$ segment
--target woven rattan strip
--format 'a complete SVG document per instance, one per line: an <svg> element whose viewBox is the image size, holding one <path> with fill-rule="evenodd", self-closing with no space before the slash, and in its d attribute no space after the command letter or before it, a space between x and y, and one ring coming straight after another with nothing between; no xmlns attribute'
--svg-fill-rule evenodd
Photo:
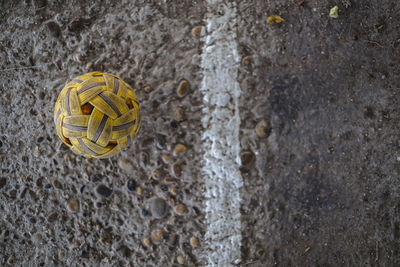
<svg viewBox="0 0 400 267"><path fill-rule="evenodd" d="M118 153L124 149L132 138L133 139L139 130L140 124L140 117L139 102L131 87L120 78L114 75L103 73L94 72L82 75L71 80L62 90L55 105L54 116L57 133L61 140L76 153L87 157L102 158L107 158Z"/></svg>

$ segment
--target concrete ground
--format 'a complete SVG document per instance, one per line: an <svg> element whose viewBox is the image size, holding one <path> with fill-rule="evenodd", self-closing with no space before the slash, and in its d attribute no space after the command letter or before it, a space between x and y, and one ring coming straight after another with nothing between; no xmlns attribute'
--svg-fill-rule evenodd
<svg viewBox="0 0 400 267"><path fill-rule="evenodd" d="M400 114L400 2L391 0L364 0L154 1L116 1L0 0L0 124L0 266L353 266L400 266L400 154L399 150ZM112 158L104 160L88 159L74 154L63 146L57 136L52 118L55 100L67 80L92 70L116 74L134 87L141 103L142 125L140 133L127 150ZM189 82L189 90L183 95L176 93L182 79ZM273 25L266 23L269 15L280 15L285 21ZM329 10L336 5L340 8L338 19L329 17ZM185 144L186 153L174 154L176 144ZM222 91L228 96L227 101L214 101ZM231 118L218 117L222 111L232 112ZM220 169L210 163L217 157Z"/></svg>

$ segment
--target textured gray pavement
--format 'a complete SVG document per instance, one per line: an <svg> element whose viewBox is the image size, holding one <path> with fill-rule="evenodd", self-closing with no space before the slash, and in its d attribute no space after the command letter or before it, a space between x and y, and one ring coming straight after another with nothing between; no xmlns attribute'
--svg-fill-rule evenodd
<svg viewBox="0 0 400 267"><path fill-rule="evenodd" d="M218 44L234 41L238 53L237 76L226 84L238 84L240 91L237 108L240 118L239 138L241 162L239 178L244 182L240 190L240 209L223 211L230 215L240 212L240 260L235 259L223 265L252 266L400 266L400 154L399 150L400 30L400 1L365 1L359 0L227 1L213 13L208 1L65 1L38 0L12 1L1 0L0 7L0 139L0 266L211 266L209 255L218 252L218 244L211 238L206 196L211 175L205 172L204 158L207 152L203 136L211 129L204 126L204 119L215 109L204 101L204 49L211 15L225 17L224 10L234 10L234 25L226 31L237 33L235 38L221 37ZM55 99L67 80L89 71L104 71L118 75L134 87L141 103L143 125L140 134L125 152L108 160L85 159L65 149L58 140L52 118ZM183 97L175 91L183 79L189 81L190 89ZM268 24L266 18L274 14L280 15L286 21L275 25ZM329 18L329 9L339 5L339 18ZM174 155L175 144L185 144L186 153Z"/></svg>

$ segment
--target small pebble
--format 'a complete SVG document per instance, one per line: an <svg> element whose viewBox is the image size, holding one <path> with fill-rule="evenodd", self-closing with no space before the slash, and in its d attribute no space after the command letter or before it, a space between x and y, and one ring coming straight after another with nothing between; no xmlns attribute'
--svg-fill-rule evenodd
<svg viewBox="0 0 400 267"><path fill-rule="evenodd" d="M177 144L174 149L173 152L173 156L177 156L181 154L182 154L187 151L187 147L185 145L181 144Z"/></svg>
<svg viewBox="0 0 400 267"><path fill-rule="evenodd" d="M242 64L243 66L247 66L250 65L251 61L251 57L249 56L245 56L247 57L243 57L242 60Z"/></svg>
<svg viewBox="0 0 400 267"><path fill-rule="evenodd" d="M77 242L73 242L70 246L70 249L74 249L80 247L80 243L76 241Z"/></svg>
<svg viewBox="0 0 400 267"><path fill-rule="evenodd" d="M138 195L142 195L143 191L143 188L142 187L138 187L137 189L137 193Z"/></svg>
<svg viewBox="0 0 400 267"><path fill-rule="evenodd" d="M170 190L171 194L176 195L177 195L178 191L176 188L171 188Z"/></svg>
<svg viewBox="0 0 400 267"><path fill-rule="evenodd" d="M160 134L156 134L155 139L157 148L160 149L164 149L165 147L166 142L165 137L165 136Z"/></svg>
<svg viewBox="0 0 400 267"><path fill-rule="evenodd" d="M35 233L32 237L34 241L38 242L42 240L42 235L39 233Z"/></svg>
<svg viewBox="0 0 400 267"><path fill-rule="evenodd" d="M147 149L151 148L151 146L153 143L153 138L149 137L151 138L146 138L141 141L140 145L141 149Z"/></svg>
<svg viewBox="0 0 400 267"><path fill-rule="evenodd" d="M75 54L75 60L80 63L84 62L83 61L83 56L81 54L77 54L76 56Z"/></svg>
<svg viewBox="0 0 400 267"><path fill-rule="evenodd" d="M168 245L172 247L175 247L178 242L179 236L176 234L172 234L170 235L169 236L168 241Z"/></svg>
<svg viewBox="0 0 400 267"><path fill-rule="evenodd" d="M185 263L185 260L183 256L182 255L178 255L180 256L177 256L177 262L182 265Z"/></svg>
<svg viewBox="0 0 400 267"><path fill-rule="evenodd" d="M179 84L177 89L176 92L179 97L183 97L184 96L188 93L190 86L188 81L184 80L182 80Z"/></svg>
<svg viewBox="0 0 400 267"><path fill-rule="evenodd" d="M168 199L168 203L172 206L174 206L175 205L175 201L173 197L169 197Z"/></svg>
<svg viewBox="0 0 400 267"><path fill-rule="evenodd" d="M169 184L174 183L178 180L176 179L171 177L167 177L164 179L164 183Z"/></svg>
<svg viewBox="0 0 400 267"><path fill-rule="evenodd" d="M48 222L52 223L56 221L58 217L58 214L55 212L54 212L50 214L47 219Z"/></svg>
<svg viewBox="0 0 400 267"><path fill-rule="evenodd" d="M257 123L255 130L257 135L260 137L265 137L270 134L271 129L270 129L268 124L267 121L263 120L261 120L261 121Z"/></svg>
<svg viewBox="0 0 400 267"><path fill-rule="evenodd" d="M1 177L0 180L0 189L2 189L7 183L7 179L5 177Z"/></svg>
<svg viewBox="0 0 400 267"><path fill-rule="evenodd" d="M141 212L141 216L144 218L146 218L148 215L148 211L146 209L142 208Z"/></svg>
<svg viewBox="0 0 400 267"><path fill-rule="evenodd" d="M52 185L50 184L45 184L44 187L45 190L47 190L51 189Z"/></svg>
<svg viewBox="0 0 400 267"><path fill-rule="evenodd" d="M172 228L171 225L165 225L164 227L164 231L169 232L173 229Z"/></svg>
<svg viewBox="0 0 400 267"><path fill-rule="evenodd" d="M89 62L85 67L87 71L88 70L92 69L93 65L93 62Z"/></svg>
<svg viewBox="0 0 400 267"><path fill-rule="evenodd" d="M60 26L55 22L51 21L46 24L47 30L52 37L59 37L61 32Z"/></svg>
<svg viewBox="0 0 400 267"><path fill-rule="evenodd" d="M171 162L172 158L171 155L167 154L164 154L161 156L161 160L162 159L164 163L168 163Z"/></svg>
<svg viewBox="0 0 400 267"><path fill-rule="evenodd" d="M180 125L183 129L187 129L188 127L188 121L182 121L180 124Z"/></svg>
<svg viewBox="0 0 400 267"><path fill-rule="evenodd" d="M102 185L99 185L96 189L96 193L100 196L106 198L110 197L112 193L112 190L106 186L101 184Z"/></svg>
<svg viewBox="0 0 400 267"><path fill-rule="evenodd" d="M198 247L199 243L199 239L196 237L194 236L190 238L190 243L192 247Z"/></svg>
<svg viewBox="0 0 400 267"><path fill-rule="evenodd" d="M90 20L88 19L80 18L76 18L78 19L75 19L69 23L68 28L69 31L74 33L78 33L82 31L84 29L90 24Z"/></svg>
<svg viewBox="0 0 400 267"><path fill-rule="evenodd" d="M175 206L174 209L175 213L179 215L182 215L187 214L188 210L186 206L183 204L179 204Z"/></svg>
<svg viewBox="0 0 400 267"><path fill-rule="evenodd" d="M8 264L12 265L14 262L14 258L11 256L10 256L7 261Z"/></svg>
<svg viewBox="0 0 400 267"><path fill-rule="evenodd" d="M174 115L174 119L177 121L182 121L183 119L184 114L184 110L180 107L178 107L175 111Z"/></svg>
<svg viewBox="0 0 400 267"><path fill-rule="evenodd" d="M128 172L131 172L133 170L133 166L132 165L128 159L124 159L120 158L118 161L118 164L120 168Z"/></svg>
<svg viewBox="0 0 400 267"><path fill-rule="evenodd" d="M57 189L61 189L62 188L62 184L57 180L54 180L52 183L55 188Z"/></svg>
<svg viewBox="0 0 400 267"><path fill-rule="evenodd" d="M49 52L47 51L45 51L41 54L45 57L48 57L49 56Z"/></svg>
<svg viewBox="0 0 400 267"><path fill-rule="evenodd" d="M203 27L201 26L195 26L192 30L192 35L197 36L195 37L199 37L201 36Z"/></svg>
<svg viewBox="0 0 400 267"><path fill-rule="evenodd" d="M241 158L242 166L247 165L252 162L254 156L252 152L250 151L246 151L242 152L240 156Z"/></svg>
<svg viewBox="0 0 400 267"><path fill-rule="evenodd" d="M63 142L60 146L60 150L61 152L65 152L69 150L69 147L65 144Z"/></svg>
<svg viewBox="0 0 400 267"><path fill-rule="evenodd" d="M164 218L166 215L168 211L168 206L165 200L161 198L155 198L151 200L150 205L151 212L153 216L154 217L158 219Z"/></svg>
<svg viewBox="0 0 400 267"><path fill-rule="evenodd" d="M180 177L182 173L182 168L180 164L179 163L175 163L171 165L171 170L172 174L176 177Z"/></svg>
<svg viewBox="0 0 400 267"><path fill-rule="evenodd" d="M160 243L160 242L162 239L164 234L162 230L160 229L156 229L151 232L151 238L154 243Z"/></svg>
<svg viewBox="0 0 400 267"><path fill-rule="evenodd" d="M127 183L127 187L128 191L133 192L136 190L137 186L137 184L135 180L131 179L129 179Z"/></svg>
<svg viewBox="0 0 400 267"><path fill-rule="evenodd" d="M77 199L73 199L68 202L67 207L68 211L72 212L76 212L79 211L80 207L80 204L78 200Z"/></svg>
<svg viewBox="0 0 400 267"><path fill-rule="evenodd" d="M148 246L152 243L151 242L150 238L146 237L147 238L144 238L142 242L143 242L144 245Z"/></svg>
<svg viewBox="0 0 400 267"><path fill-rule="evenodd" d="M162 173L160 169L155 169L154 171L153 169L152 176L153 179L158 181L162 176Z"/></svg>

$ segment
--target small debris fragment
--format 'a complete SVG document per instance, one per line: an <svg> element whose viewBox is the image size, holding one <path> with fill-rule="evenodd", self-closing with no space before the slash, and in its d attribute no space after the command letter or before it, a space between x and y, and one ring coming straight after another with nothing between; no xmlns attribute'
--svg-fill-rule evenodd
<svg viewBox="0 0 400 267"><path fill-rule="evenodd" d="M73 199L68 202L67 207L68 211L72 212L76 212L79 211L80 207L80 204L78 200L77 199Z"/></svg>
<svg viewBox="0 0 400 267"><path fill-rule="evenodd" d="M339 10L338 6L334 6L334 7L330 9L329 16L332 18L338 18L338 8Z"/></svg>
<svg viewBox="0 0 400 267"><path fill-rule="evenodd" d="M183 215L187 213L188 211L187 207L183 204L179 204L175 206L174 209L175 213L179 215Z"/></svg>
<svg viewBox="0 0 400 267"><path fill-rule="evenodd" d="M283 22L284 20L283 18L277 15L272 15L267 18L267 22L270 24L277 24Z"/></svg>
<svg viewBox="0 0 400 267"><path fill-rule="evenodd" d="M176 92L179 97L183 97L184 96L188 93L189 89L190 86L188 81L184 80L182 80L179 84L177 89Z"/></svg>
<svg viewBox="0 0 400 267"><path fill-rule="evenodd" d="M185 145L181 144L177 144L174 149L173 152L173 156L177 156L181 154L182 154L187 151L187 147Z"/></svg>

